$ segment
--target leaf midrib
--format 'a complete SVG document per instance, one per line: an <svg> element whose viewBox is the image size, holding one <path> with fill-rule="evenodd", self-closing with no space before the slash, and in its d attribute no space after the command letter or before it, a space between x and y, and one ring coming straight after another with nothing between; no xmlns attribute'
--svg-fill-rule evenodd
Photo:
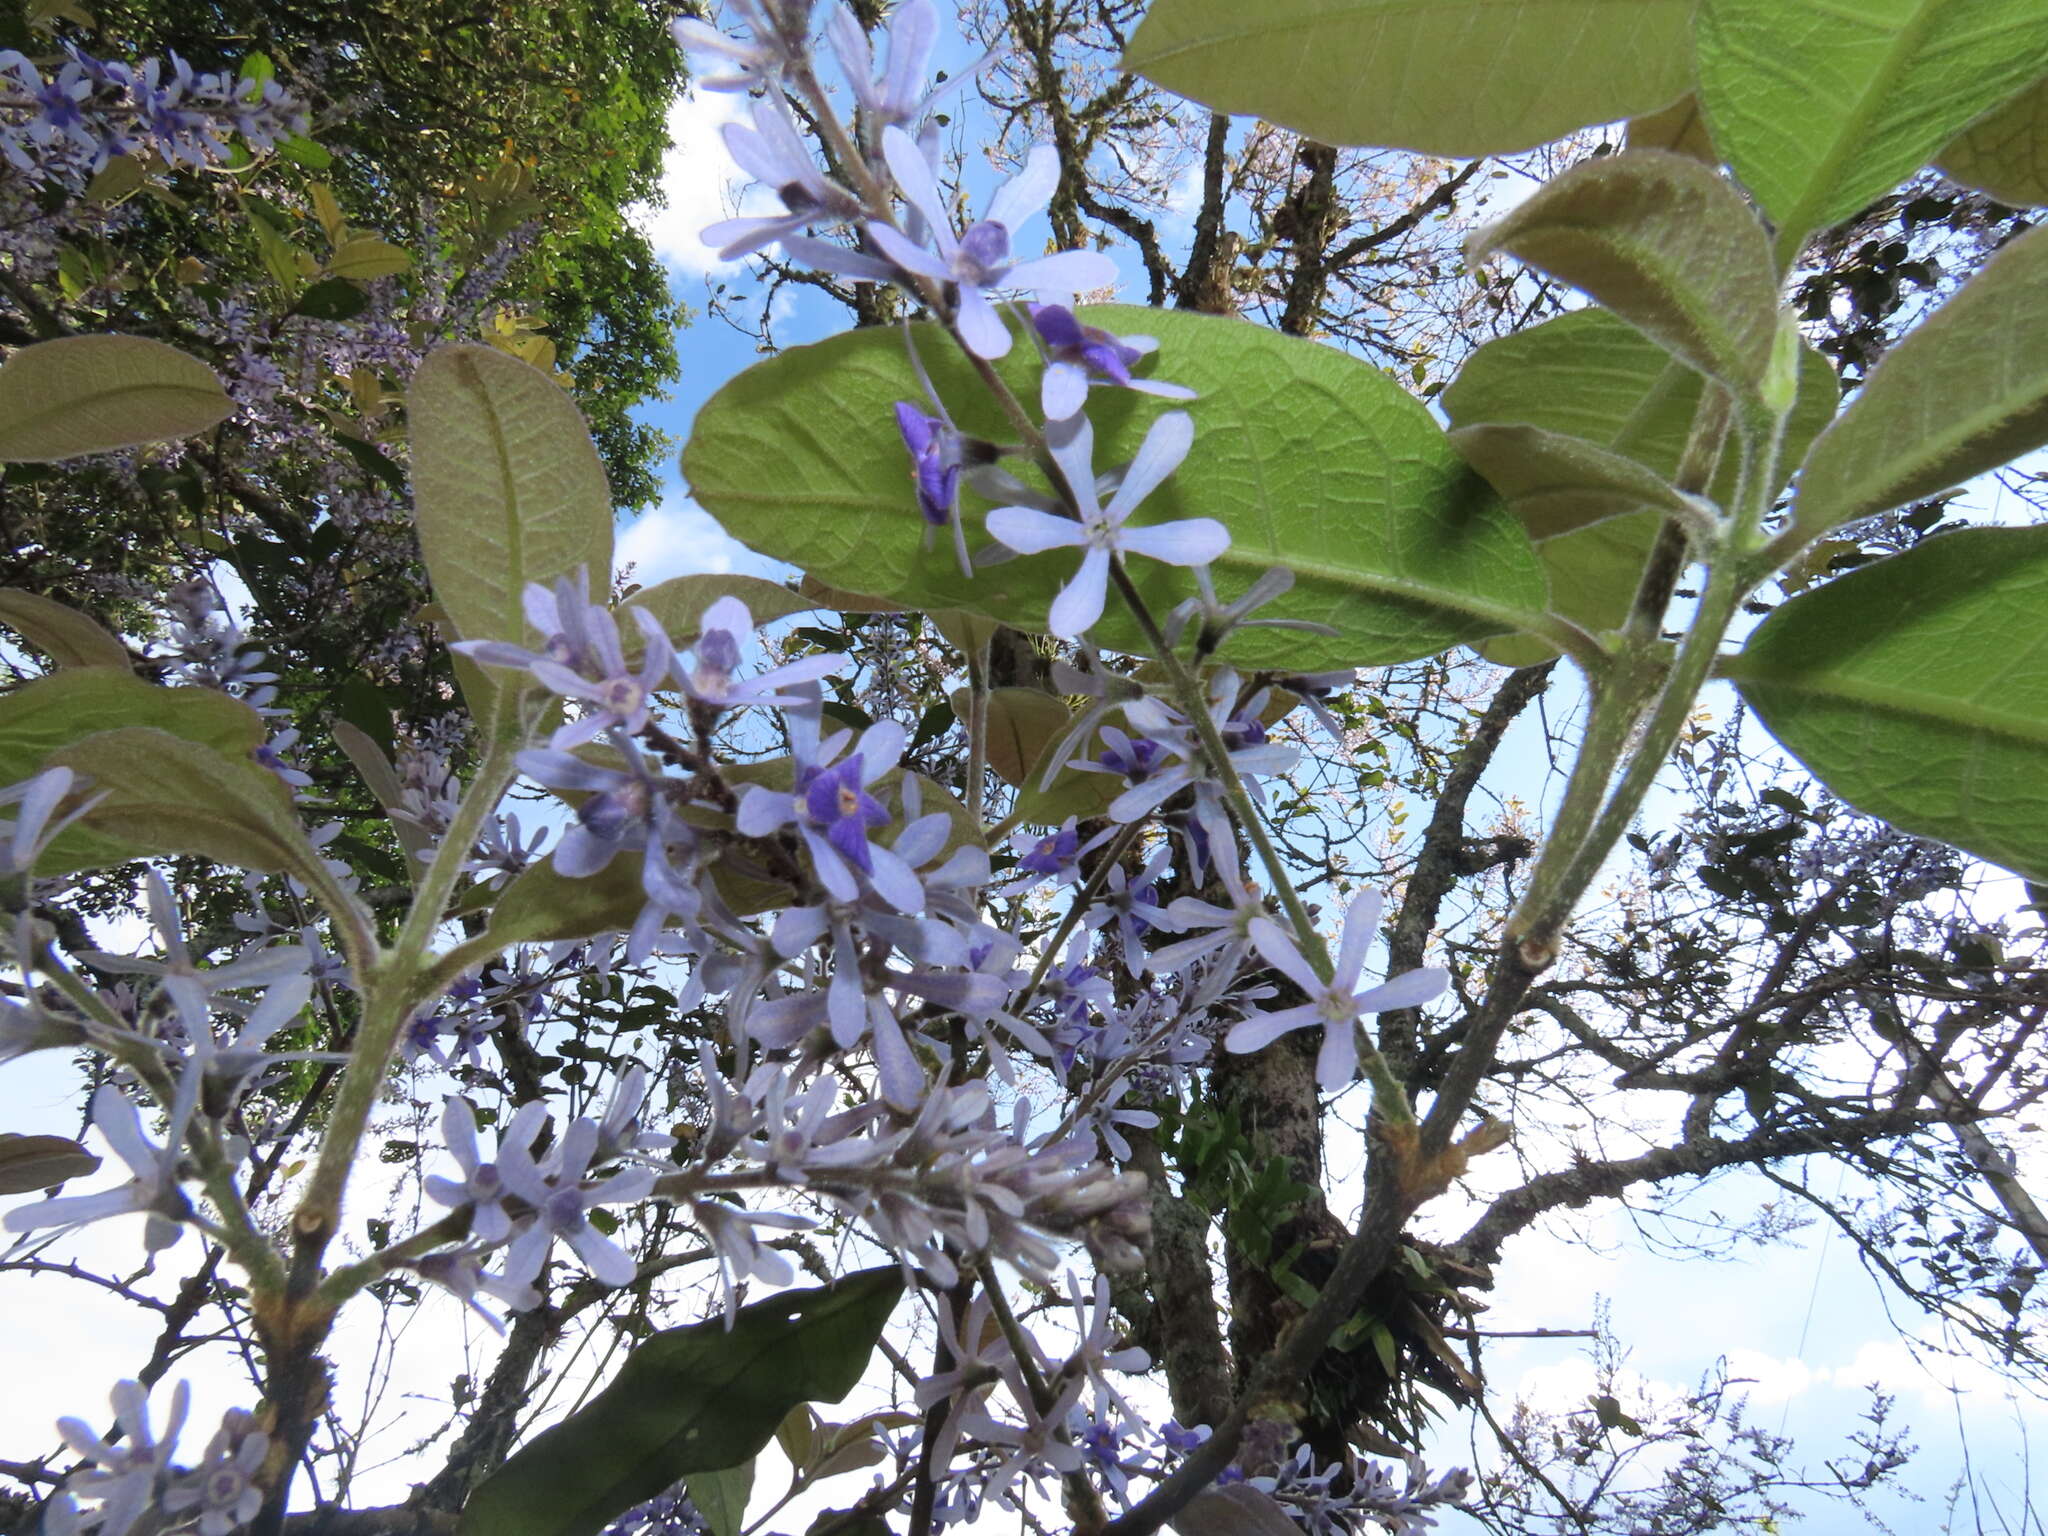
<svg viewBox="0 0 2048 1536"><path fill-rule="evenodd" d="M206 409L212 410L216 404L226 405L225 397L198 386L159 382L148 382L98 389L88 395L64 400L24 417L17 417L4 435L31 434L51 422L64 420L138 395L171 394L205 402Z"/></svg>
<svg viewBox="0 0 2048 1536"><path fill-rule="evenodd" d="M1902 719L1947 730L1961 729L2004 738L2028 747L2048 750L2048 716L2018 716L1987 707L1980 702L1825 672L1817 675L1783 671L1737 658L1725 672L1740 688L1765 688L1823 702L1856 705Z"/></svg>

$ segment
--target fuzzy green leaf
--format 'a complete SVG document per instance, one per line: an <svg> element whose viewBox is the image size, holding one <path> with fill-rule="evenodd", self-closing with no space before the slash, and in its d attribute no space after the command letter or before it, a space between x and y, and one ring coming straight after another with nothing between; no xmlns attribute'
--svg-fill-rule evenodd
<svg viewBox="0 0 2048 1536"><path fill-rule="evenodd" d="M71 607L35 593L13 589L0 589L0 623L13 629L44 654L59 668L110 667L126 670L131 665L126 645L88 616Z"/></svg>
<svg viewBox="0 0 2048 1536"><path fill-rule="evenodd" d="M1770 363L1778 311L1776 278L1768 238L1747 203L1715 170L1684 156L1650 149L1584 162L1546 184L1504 218L1474 234L1467 248L1473 262L1502 250L1579 288L1691 366L1742 392L1756 393Z"/></svg>
<svg viewBox="0 0 2048 1536"><path fill-rule="evenodd" d="M1195 443L1182 469L1144 503L1135 523L1211 515L1230 527L1235 542L1214 568L1226 600L1276 564L1295 571L1294 590L1260 613L1330 624L1336 638L1257 629L1234 636L1228 654L1240 664L1313 669L1414 660L1464 640L1523 627L1543 603L1542 581L1525 534L1448 445L1427 410L1378 369L1324 346L1219 317L1110 307L1085 311L1089 323L1158 335L1164 376L1197 389ZM899 335L877 327L790 349L729 382L700 412L682 462L694 495L729 531L762 552L800 565L828 585L921 608L964 608L1024 629L1043 630L1049 601L1078 565L1072 551L1010 560L962 577L948 539L931 540L912 493L909 461L891 416L892 402L922 396ZM1012 436L994 401L944 336L924 327L919 347L963 431L998 442ZM1149 397L1107 389L1090 398L1098 469L1130 458L1159 407ZM1162 614L1195 590L1188 573L1140 560L1132 572L1154 613ZM1140 651L1143 637L1114 601L1095 637L1112 648ZM1015 392L1034 398L1040 369L1023 345L1001 367ZM980 510L968 511L971 546L986 544Z"/></svg>
<svg viewBox="0 0 2048 1536"><path fill-rule="evenodd" d="M1283 0L1154 0L1127 48L1122 67L1220 112L1256 115L1328 144L1400 147L1459 158L1527 149L1581 127L1654 111L1684 95L1690 80L1687 38L1689 0Z"/></svg>
<svg viewBox="0 0 2048 1536"><path fill-rule="evenodd" d="M611 571L613 512L603 470L582 418L569 398L545 373L490 347L466 344L439 347L418 368L408 393L415 500L421 545L437 601L462 639L528 640L521 598L527 583L548 584L585 568L597 594L605 591Z"/></svg>
<svg viewBox="0 0 2048 1536"><path fill-rule="evenodd" d="M2037 881L2048 880L2048 727L2048 527L1971 529L1935 537L1904 554L1864 567L1787 603L1760 627L1725 670L1777 739L1842 799L1913 834L1936 837Z"/></svg>
<svg viewBox="0 0 2048 1536"><path fill-rule="evenodd" d="M217 425L231 413L234 405L206 364L160 342L132 336L88 335L41 342L19 348L0 367L0 462L44 462L194 436Z"/></svg>
<svg viewBox="0 0 2048 1536"><path fill-rule="evenodd" d="M0 783L17 783L49 765L55 754L93 736L128 726L147 726L200 745L227 761L249 764L251 754L265 740L264 720L246 705L213 689L167 688L144 683L122 669L96 666L62 670L0 696ZM114 865L157 850L152 843L118 839L89 823L68 829L53 845L37 868L43 875Z"/></svg>
<svg viewBox="0 0 2048 1536"><path fill-rule="evenodd" d="M2048 79L2042 79L1973 123L1938 155L1936 165L1953 181L1988 194L2000 202L2013 206L2048 205Z"/></svg>
<svg viewBox="0 0 2048 1536"><path fill-rule="evenodd" d="M1688 510L1688 503L1668 482L1637 461L1584 440L1520 424L1482 423L1450 431L1450 443L1493 485L1535 539L1542 541L1609 518L1653 508L1673 511Z"/></svg>
<svg viewBox="0 0 2048 1536"><path fill-rule="evenodd" d="M900 1270L893 1266L846 1275L829 1288L788 1291L740 1309L730 1329L722 1318L659 1333L630 1353L616 1378L584 1407L534 1439L475 1490L458 1526L462 1536L590 1536L623 1510L658 1493L685 1475L738 1467L762 1449L795 1403L840 1400L856 1385L903 1288Z"/></svg>
<svg viewBox="0 0 2048 1536"><path fill-rule="evenodd" d="M1926 164L1971 121L2048 72L2048 8L2033 0L1786 0L1700 0L1696 28L1700 92L1715 142L1779 229L1778 257L1786 267L1809 234L1848 217Z"/></svg>
<svg viewBox="0 0 2048 1536"><path fill-rule="evenodd" d="M323 886L329 880L299 821L289 790L277 776L248 760L231 759L208 747L150 727L128 727L95 734L55 754L51 761L86 776L98 801L82 824L128 849L152 854L187 853L256 872L289 871L308 884Z"/></svg>
<svg viewBox="0 0 2048 1536"><path fill-rule="evenodd" d="M1815 442L1801 471L1794 521L1808 535L1946 490L2048 442L2048 229L2037 228L2010 243L1945 304L1891 348L1842 417Z"/></svg>

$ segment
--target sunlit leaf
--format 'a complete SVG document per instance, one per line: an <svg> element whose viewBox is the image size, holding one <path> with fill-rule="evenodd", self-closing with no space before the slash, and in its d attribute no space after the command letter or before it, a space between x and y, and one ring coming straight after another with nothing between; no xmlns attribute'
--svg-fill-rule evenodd
<svg viewBox="0 0 2048 1536"><path fill-rule="evenodd" d="M1865 566L1783 605L1725 668L1775 737L1840 798L1909 832L1941 839L2037 881L2048 876L2048 663L2048 527L1968 529L1935 537L1904 554Z"/></svg>
<svg viewBox="0 0 2048 1536"><path fill-rule="evenodd" d="M1814 443L1801 474L1794 519L1809 534L1938 493L2015 459L2048 440L2048 229L2034 229L2006 246L1952 298L1890 349L1841 418Z"/></svg>
<svg viewBox="0 0 2048 1536"><path fill-rule="evenodd" d="M1106 307L1085 317L1117 331L1145 330L1160 337L1163 373L1197 390L1195 444L1180 471L1145 502L1134 522L1212 515L1229 525L1236 541L1214 569L1226 600L1275 564L1292 568L1297 580L1287 597L1260 611L1327 623L1336 637L1254 629L1233 638L1230 655L1240 664L1319 669L1417 659L1461 640L1523 627L1542 603L1541 579L1525 534L1450 448L1426 409L1380 371L1335 349L1215 316ZM891 404L922 395L898 334L877 327L790 349L729 382L699 413L683 465L693 493L733 535L837 588L879 595L915 608L964 608L1024 629L1043 630L1050 600L1078 564L1071 551L1010 560L961 575L948 540L928 541ZM920 331L921 351L962 429L1001 442L1011 431L984 387L943 336ZM1100 468L1131 457L1159 405L1129 392L1105 391L1090 400ZM1195 589L1186 572L1139 561L1133 573L1153 612L1162 614ZM1096 637L1115 649L1142 650L1142 634L1113 601ZM1013 390L1035 396L1039 368L1021 346L1003 366ZM985 545L980 510L969 511L970 544Z"/></svg>
<svg viewBox="0 0 2048 1536"><path fill-rule="evenodd" d="M528 640L521 599L527 583L549 584L584 569L600 595L610 579L613 514L604 473L581 416L564 392L546 375L493 348L454 344L433 351L415 373L408 395L416 510L421 544L437 601L463 639Z"/></svg>
<svg viewBox="0 0 2048 1536"><path fill-rule="evenodd" d="M1778 256L1786 266L1809 234L1846 218L1914 173L1975 118L2048 72L2048 8L2033 0L1799 0L1700 0L1696 28L1700 93L1717 146L1780 231Z"/></svg>
<svg viewBox="0 0 2048 1536"><path fill-rule="evenodd" d="M1328 144L1387 146L1462 157L1527 149L1589 124L1609 122L1665 107L1689 86L1688 0L1269 0L1154 0L1127 48L1122 67L1223 113L1256 115Z"/></svg>
<svg viewBox="0 0 2048 1536"><path fill-rule="evenodd" d="M219 424L235 407L207 365L161 342L131 336L87 335L36 343L16 349L0 367L0 462L44 462L194 436Z"/></svg>

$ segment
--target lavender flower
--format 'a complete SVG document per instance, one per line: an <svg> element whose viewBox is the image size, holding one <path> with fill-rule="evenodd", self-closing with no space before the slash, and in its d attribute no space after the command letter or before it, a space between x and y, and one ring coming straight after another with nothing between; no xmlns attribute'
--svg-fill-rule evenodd
<svg viewBox="0 0 2048 1536"><path fill-rule="evenodd" d="M163 1496L163 1509L171 1514L197 1513L197 1536L226 1536L255 1518L263 1502L263 1492L254 1480L268 1452L269 1438L247 1411L230 1409L207 1448L201 1467L173 1483Z"/></svg>
<svg viewBox="0 0 2048 1536"><path fill-rule="evenodd" d="M1007 355L1013 340L989 298L990 291L1008 287L1075 292L1110 286L1117 280L1114 262L1099 252L1073 251L1021 262L1012 259L1013 231L1048 204L1059 179L1058 153L1049 144L1032 148L1021 171L996 192L985 216L955 237L932 168L911 137L893 125L882 132L883 155L906 200L929 224L935 252L920 245L889 224L873 220L865 227L870 241L899 269L957 286L956 320L963 343L976 355L991 360Z"/></svg>
<svg viewBox="0 0 2048 1536"><path fill-rule="evenodd" d="M97 1536L124 1536L157 1501L159 1481L168 1474L178 1436L188 1415L190 1395L188 1384L182 1381L173 1389L168 1423L160 1440L155 1437L149 1412L148 1389L133 1380L122 1380L111 1389L110 1398L121 1433L116 1439L103 1440L81 1419L69 1417L58 1419L58 1432L74 1452L92 1465L71 1476L66 1485L67 1493L99 1502Z"/></svg>
<svg viewBox="0 0 2048 1536"><path fill-rule="evenodd" d="M843 731L819 745L803 739L812 727L799 727L793 718L792 744L798 765L796 791L793 795L750 786L738 809L737 826L744 835L761 838L794 821L805 842L820 883L835 900L852 903L859 897L861 876L898 911L915 914L924 908L924 891L914 871L890 848L874 845L868 833L892 819L868 789L897 764L908 739L901 725L881 720L863 733L852 756L834 763L847 738Z"/></svg>
<svg viewBox="0 0 2048 1536"><path fill-rule="evenodd" d="M963 464L958 434L941 418L927 416L909 402L897 402L894 408L899 429L912 458L914 481L920 513L930 527L951 526L956 512Z"/></svg>
<svg viewBox="0 0 2048 1536"><path fill-rule="evenodd" d="M627 1169L586 1187L582 1182L599 1146L600 1132L597 1122L579 1118L566 1129L550 1167L543 1171L524 1147L503 1148L500 1170L506 1185L536 1211L531 1223L514 1241L506 1266L508 1276L524 1278L537 1272L554 1237L562 1237L598 1282L615 1288L630 1283L638 1271L634 1259L587 1219L587 1212L599 1204L637 1201L652 1191L655 1175L646 1168Z"/></svg>
<svg viewBox="0 0 2048 1536"><path fill-rule="evenodd" d="M1033 327L1047 360L1041 383L1041 406L1048 422L1066 421L1083 409L1091 382L1102 382L1163 398L1183 400L1197 399L1196 392L1183 386L1133 377L1130 367L1159 347L1156 339L1143 335L1117 336L1102 328L1083 324L1068 305L1047 303L1028 306Z"/></svg>
<svg viewBox="0 0 2048 1536"><path fill-rule="evenodd" d="M133 1213L146 1214L145 1247L152 1253L174 1245L182 1234L182 1224L194 1217L193 1207L181 1188L180 1145L196 1105L199 1071L190 1066L181 1077L165 1146L157 1147L144 1132L139 1112L113 1084L103 1084L94 1094L91 1113L97 1130L134 1174L128 1185L93 1195L61 1196L8 1212L2 1225L9 1231L24 1232L54 1227L68 1230L111 1217Z"/></svg>
<svg viewBox="0 0 2048 1536"><path fill-rule="evenodd" d="M1076 639L1098 620L1104 607L1111 556L1135 554L1183 566L1203 565L1218 558L1230 547L1230 533L1222 523L1210 518L1183 519L1144 527L1127 527L1126 522L1141 501L1163 482L1184 459L1193 441L1193 420L1184 412L1166 412L1154 422L1106 509L1099 503L1093 466L1093 432L1086 416L1078 416L1048 434L1050 447L1075 499L1080 518L1072 520L1023 506L1000 507L988 513L987 530L1000 543L1024 555L1077 546L1085 552L1079 571L1052 603L1048 628L1058 638Z"/></svg>
<svg viewBox="0 0 2048 1536"><path fill-rule="evenodd" d="M424 1182L426 1192L435 1202L456 1209L467 1207L471 1210L470 1234L488 1246L504 1242L512 1234L512 1218L501 1203L510 1191L500 1164L509 1157L527 1155L546 1118L546 1107L538 1101L521 1106L498 1136L497 1160L486 1162L479 1155L475 1114L466 1099L452 1095L447 1098L442 1119L443 1141L464 1175L460 1183L437 1175L428 1175Z"/></svg>
<svg viewBox="0 0 2048 1536"><path fill-rule="evenodd" d="M857 198L819 174L810 150L788 117L788 108L772 93L754 103L752 128L729 123L720 131L733 160L780 200L785 210L781 215L727 219L706 227L699 236L705 244L717 247L720 261L735 260L816 224L845 222L857 218L862 210Z"/></svg>
<svg viewBox="0 0 2048 1536"><path fill-rule="evenodd" d="M1317 1063L1317 1082L1327 1092L1351 1083L1358 1069L1354 1025L1362 1015L1418 1006L1439 996L1449 985L1449 972L1431 966L1403 973L1378 986L1360 989L1365 957L1376 935L1384 900L1378 891L1365 890L1354 900L1346 916L1343 937L1331 980L1323 981L1301 954L1291 938L1267 918L1252 923L1252 937L1260 953L1308 996L1308 1003L1272 1012L1255 1012L1231 1028L1224 1045L1232 1053L1255 1052L1292 1030L1320 1022L1325 1031Z"/></svg>
<svg viewBox="0 0 2048 1536"><path fill-rule="evenodd" d="M877 78L873 55L860 22L846 4L835 5L825 25L825 35L851 87L870 134L889 126L905 127L920 123L938 104L970 82L992 56L992 51L927 92L923 84L939 25L938 8L928 0L904 0L893 9L888 28L888 61L886 70Z"/></svg>
<svg viewBox="0 0 2048 1536"><path fill-rule="evenodd" d="M738 597L722 596L707 607L700 620L700 635L689 651L692 661L687 668L678 656L673 674L689 698L718 710L744 707L799 708L816 702L810 695L778 691L817 681L838 668L839 659L825 655L804 658L739 682L733 676L740 663L742 644L754 636L755 627L749 610Z"/></svg>

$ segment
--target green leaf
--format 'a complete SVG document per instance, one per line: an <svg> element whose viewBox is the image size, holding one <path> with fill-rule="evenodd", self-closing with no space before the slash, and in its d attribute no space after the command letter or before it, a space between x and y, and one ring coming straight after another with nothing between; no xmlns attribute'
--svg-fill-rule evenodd
<svg viewBox="0 0 2048 1536"><path fill-rule="evenodd" d="M2048 204L2048 78L2044 78L1976 121L1941 151L1935 163L1952 181L1988 194L1998 201L2015 207Z"/></svg>
<svg viewBox="0 0 2048 1536"><path fill-rule="evenodd" d="M73 1140L55 1136L0 1133L0 1195L16 1195L44 1190L68 1180L89 1175L101 1165L101 1159Z"/></svg>
<svg viewBox="0 0 2048 1536"><path fill-rule="evenodd" d="M1647 149L1584 162L1547 183L1506 217L1476 233L1468 244L1468 259L1475 262L1503 250L1584 291L1686 363L1739 391L1755 395L1764 380L1777 330L1777 283L1768 238L1744 199L1714 170L1682 155Z"/></svg>
<svg viewBox="0 0 2048 1536"><path fill-rule="evenodd" d="M628 595L620 608L642 607L660 622L665 632L677 646L687 645L697 637L702 613L716 600L730 595L744 603L756 625L819 607L819 602L772 581L747 575L710 573L671 578ZM638 625L628 620L620 624L621 635L630 653L637 655L640 647Z"/></svg>
<svg viewBox="0 0 2048 1536"><path fill-rule="evenodd" d="M232 412L233 405L210 368L200 361L159 342L133 336L89 335L46 341L18 348L0 367L0 462L45 462L192 436L214 427Z"/></svg>
<svg viewBox="0 0 2048 1536"><path fill-rule="evenodd" d="M89 777L98 801L83 819L83 825L132 851L122 855L183 853L263 873L286 870L318 888L331 883L318 854L307 839L286 786L275 775L252 762L225 757L211 748L149 727L130 727L95 734L54 754L51 761Z"/></svg>
<svg viewBox="0 0 2048 1536"><path fill-rule="evenodd" d="M1690 82L1688 42L1689 0L1364 0L1155 0L1126 49L1122 67L1225 114L1253 114L1328 144L1386 146L1460 158L1528 149L1581 127L1651 112L1683 96Z"/></svg>
<svg viewBox="0 0 2048 1536"><path fill-rule="evenodd" d="M751 1458L739 1466L722 1470L690 1473L685 1479L688 1496L704 1518L714 1536L739 1536L745 1524L745 1511L754 1480L755 1464Z"/></svg>
<svg viewBox="0 0 2048 1536"><path fill-rule="evenodd" d="M1778 263L1787 267L1812 232L1841 221L1912 174L1977 117L2048 72L2048 8L2033 0L1803 0L1700 0L1696 28L1700 93L1717 146L1778 228Z"/></svg>
<svg viewBox="0 0 2048 1536"><path fill-rule="evenodd" d="M293 135L280 140L275 147L279 155L285 159L304 168L318 172L328 170L333 164L333 153L311 139L301 135Z"/></svg>
<svg viewBox="0 0 2048 1536"><path fill-rule="evenodd" d="M597 593L605 592L611 572L613 511L602 467L579 412L548 375L493 348L467 344L439 347L420 365L408 393L416 512L421 544L436 598L462 638L519 642L527 637L521 597L528 583L548 584L586 569Z"/></svg>
<svg viewBox="0 0 2048 1536"><path fill-rule="evenodd" d="M91 179L84 190L87 201L100 204L118 203L142 188L149 181L148 172L140 160L126 154L113 156Z"/></svg>
<svg viewBox="0 0 2048 1536"><path fill-rule="evenodd" d="M1550 584L1551 611L1594 633L1619 627L1627 616L1664 517L1660 512L1640 512L1599 522L1538 543L1537 548ZM1507 636L1481 642L1476 649L1500 666L1532 665L1556 654L1554 648L1530 636Z"/></svg>
<svg viewBox="0 0 2048 1536"><path fill-rule="evenodd" d="M458 1530L465 1536L588 1536L629 1507L690 1474L736 1467L762 1450L789 1409L799 1402L838 1401L854 1388L902 1291L901 1272L893 1266L847 1275L830 1288L788 1291L740 1309L729 1330L722 1318L657 1334L630 1354L616 1379L579 1411L534 1439L477 1488L464 1509Z"/></svg>
<svg viewBox="0 0 2048 1536"><path fill-rule="evenodd" d="M1549 539L1605 519L1653 508L1689 512L1690 504L1667 481L1637 461L1584 440L1525 425L1481 423L1452 430L1448 438L1457 451L1495 487L1535 540Z"/></svg>
<svg viewBox="0 0 2048 1536"><path fill-rule="evenodd" d="M988 766L1013 787L1028 783L1030 770L1051 744L1064 735L1074 720L1063 701L1036 689L1017 687L991 689L986 700L985 752ZM965 725L969 721L970 690L960 688L949 696L955 716Z"/></svg>
<svg viewBox="0 0 2048 1536"><path fill-rule="evenodd" d="M1048 742L1031 766L1012 808L1016 820L1031 826L1059 827L1069 816L1083 819L1102 815L1125 787L1120 778L1112 774L1082 771L1066 766L1042 789L1052 753L1062 745L1061 738ZM1077 753L1084 756L1089 744L1082 742Z"/></svg>
<svg viewBox="0 0 2048 1536"><path fill-rule="evenodd" d="M330 277L312 285L301 295L290 313L320 320L343 321L354 319L368 306L368 296L356 283L342 277Z"/></svg>
<svg viewBox="0 0 2048 1536"><path fill-rule="evenodd" d="M575 940L629 929L646 901L641 882L639 861L634 857L615 858L605 868L588 877L573 879L559 875L550 857L518 874L506 887L490 912L488 936L503 944Z"/></svg>
<svg viewBox="0 0 2048 1536"><path fill-rule="evenodd" d="M1588 308L1489 343L1472 356L1440 400L1458 435L1482 425L1517 424L1578 441L1642 465L1665 483L1677 469L1704 382L1702 376L1674 362L1656 345L1610 314ZM1624 618L1653 539L1655 518L1609 519L1537 545L1551 591L1549 609L1597 632ZM1785 427L1783 464L1790 466L1834 416L1840 396L1832 369L1816 351L1801 351L1798 395ZM1501 665L1532 665L1555 650L1524 635L1482 642L1481 651ZM1707 495L1724 506L1733 492L1735 454L1726 451Z"/></svg>
<svg viewBox="0 0 2048 1536"><path fill-rule="evenodd" d="M39 594L13 589L0 589L0 622L15 630L60 668L97 667L129 668L130 658L124 644L87 615Z"/></svg>
<svg viewBox="0 0 2048 1536"><path fill-rule="evenodd" d="M1794 524L1808 535L1946 490L2048 442L2048 229L2037 228L2011 242L1939 309L1892 347L1839 420L1815 442L1801 471Z"/></svg>
<svg viewBox="0 0 2048 1536"><path fill-rule="evenodd" d="M94 666L65 669L0 696L0 783L15 784L48 766L55 754L90 737L128 725L146 725L199 744L228 760L245 762L266 737L263 719L241 702L211 689L159 687L142 682L123 669ZM153 851L152 845L116 839L89 825L75 826L58 838L37 868L45 874L118 864Z"/></svg>
<svg viewBox="0 0 2048 1536"><path fill-rule="evenodd" d="M1972 529L1936 536L1904 554L1871 564L1788 602L1761 626L1725 670L1777 739L1839 797L1914 834L1936 837L2037 881L2048 877L2048 699L2048 527Z"/></svg>
<svg viewBox="0 0 2048 1536"><path fill-rule="evenodd" d="M1576 311L1483 345L1439 399L1454 428L1484 423L1519 423L1576 438L1631 458L1668 481L1678 467L1703 385L1700 375L1671 365L1667 354L1623 322L1597 309ZM1832 368L1818 352L1802 348L1797 399L1786 424L1782 462L1787 473L1837 411L1841 397ZM1724 507L1734 493L1735 454L1727 451L1707 495Z"/></svg>
<svg viewBox="0 0 2048 1536"><path fill-rule="evenodd" d="M335 278L366 280L394 275L408 269L412 265L410 254L373 235L356 235L341 244L325 264L326 270Z"/></svg>
<svg viewBox="0 0 2048 1536"><path fill-rule="evenodd" d="M1467 639L1524 627L1542 605L1542 582L1525 535L1451 449L1426 409L1379 370L1329 347L1219 317L1103 306L1084 315L1090 323L1157 334L1173 380L1200 390L1194 446L1181 470L1140 508L1138 522L1213 515L1231 527L1235 542L1214 568L1226 600L1276 564L1295 571L1294 590L1261 614L1311 619L1334 627L1337 637L1248 630L1233 638L1229 656L1240 665L1314 669L1415 660ZM947 539L927 541L890 405L923 393L895 333L867 328L787 351L732 380L700 412L682 462L694 495L731 533L763 552L802 566L826 584L924 609L963 608L1020 628L1043 630L1050 600L1078 564L1071 551L1011 560L962 577ZM950 343L927 327L919 347L963 431L997 441L1011 436L998 408ZM1104 391L1091 401L1100 469L1131 458L1158 406L1133 392ZM1195 591L1186 572L1139 561L1132 574L1156 614ZM1096 637L1113 649L1142 650L1137 627L1113 603ZM1022 346L1001 367L1012 388L1028 399L1038 390L1036 359ZM985 544L979 511L967 512L971 545Z"/></svg>

